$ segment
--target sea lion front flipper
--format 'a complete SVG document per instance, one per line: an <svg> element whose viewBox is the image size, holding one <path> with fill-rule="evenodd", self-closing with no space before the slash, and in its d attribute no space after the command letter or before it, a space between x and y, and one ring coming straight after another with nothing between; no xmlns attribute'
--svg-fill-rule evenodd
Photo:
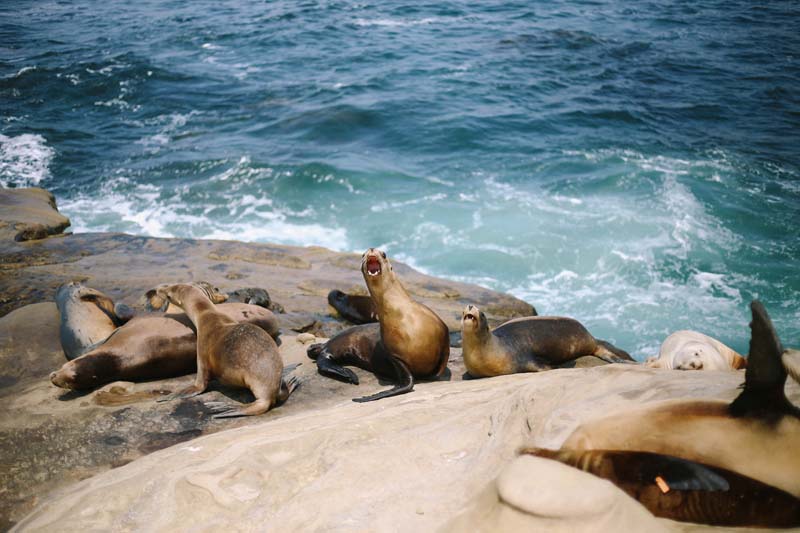
<svg viewBox="0 0 800 533"><path fill-rule="evenodd" d="M745 377L744 390L730 405L730 411L733 416L780 416L793 409L784 392L787 372L781 359L782 345L766 310L761 302L754 300L751 304L752 315L750 349Z"/></svg>
<svg viewBox="0 0 800 533"><path fill-rule="evenodd" d="M413 390L414 382L414 378L406 364L394 356L389 356L390 361L395 370L396 376L398 379L398 384L391 389L387 390L368 396L353 399L354 402L362 403L377 400L410 392Z"/></svg>
<svg viewBox="0 0 800 533"><path fill-rule="evenodd" d="M324 376L356 385L359 385L359 380L356 374L351 370L336 363L333 359L333 355L328 351L323 349L319 354L316 360L318 372Z"/></svg>
<svg viewBox="0 0 800 533"><path fill-rule="evenodd" d="M800 350L788 349L783 352L781 359L785 370L799 385L800 383Z"/></svg>

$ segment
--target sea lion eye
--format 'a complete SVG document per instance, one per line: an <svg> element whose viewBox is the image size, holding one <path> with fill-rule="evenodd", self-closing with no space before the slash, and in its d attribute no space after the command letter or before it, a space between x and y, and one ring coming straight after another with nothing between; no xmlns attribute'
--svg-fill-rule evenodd
<svg viewBox="0 0 800 533"><path fill-rule="evenodd" d="M381 254L381 256L384 258L382 259L386 259L386 253L382 251Z"/></svg>

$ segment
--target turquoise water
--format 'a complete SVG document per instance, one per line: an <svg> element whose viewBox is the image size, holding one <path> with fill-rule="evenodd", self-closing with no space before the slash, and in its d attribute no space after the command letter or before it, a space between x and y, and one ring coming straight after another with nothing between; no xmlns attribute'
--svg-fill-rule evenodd
<svg viewBox="0 0 800 533"><path fill-rule="evenodd" d="M583 1L402 3L398 2L124 2L6 1L0 10L0 185L39 185L52 190L77 231L111 230L150 235L266 241L358 251L374 245L426 272L510 292L534 304L540 313L575 316L597 336L613 341L641 358L654 354L663 338L675 329L697 329L747 352L748 301L756 296L766 303L786 344L800 345L800 238L800 6L790 1L758 6L746 1L650 2Z"/></svg>

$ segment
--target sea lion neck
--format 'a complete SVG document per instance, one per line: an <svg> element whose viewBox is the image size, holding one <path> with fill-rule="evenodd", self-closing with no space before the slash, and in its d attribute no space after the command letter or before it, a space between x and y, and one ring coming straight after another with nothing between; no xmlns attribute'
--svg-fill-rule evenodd
<svg viewBox="0 0 800 533"><path fill-rule="evenodd" d="M195 325L204 312L211 310L213 311L214 305L208 298L204 292L199 288L188 285L183 285L175 288L182 304L181 306L186 314Z"/></svg>

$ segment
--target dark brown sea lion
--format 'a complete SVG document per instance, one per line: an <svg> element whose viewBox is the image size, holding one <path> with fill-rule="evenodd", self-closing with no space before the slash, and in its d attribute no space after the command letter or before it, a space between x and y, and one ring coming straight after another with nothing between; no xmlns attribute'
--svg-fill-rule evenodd
<svg viewBox="0 0 800 533"><path fill-rule="evenodd" d="M388 352L381 342L380 326L376 324L365 324L352 327L339 333L324 343L312 344L307 350L307 355L316 362L319 373L328 377L357 385L360 381L354 372L342 365L351 365L385 377L395 377L394 367L390 361Z"/></svg>
<svg viewBox="0 0 800 533"><path fill-rule="evenodd" d="M430 378L441 375L446 369L449 356L449 332L443 321L428 307L412 300L394 273L385 253L371 247L363 254L361 270L369 291L378 311L380 333L382 343L388 353L388 359L393 368L392 374L398 383L394 388L365 397L353 400L359 402L371 401L412 391L415 377Z"/></svg>
<svg viewBox="0 0 800 533"><path fill-rule="evenodd" d="M287 382L282 379L283 363L277 346L272 337L255 325L239 323L217 309L209 299L207 293L197 287L185 283L158 287L157 294L183 309L197 329L197 376L194 385L168 397L165 401L177 398L187 398L201 394L207 389L210 379L217 378L222 384L247 388L254 394L255 401L243 407L236 407L220 402L209 402L205 404L217 412L213 418L258 415L285 401L298 384L295 377Z"/></svg>
<svg viewBox="0 0 800 533"><path fill-rule="evenodd" d="M237 289L227 294L228 302L238 302L261 306L274 312L284 313L284 307L273 301L267 291L261 288L243 288Z"/></svg>
<svg viewBox="0 0 800 533"><path fill-rule="evenodd" d="M85 286L78 282L69 282L58 287L56 294L56 304L60 313L60 338L62 347L68 360L72 360L87 352L95 345L105 340L118 327L130 318L132 312L127 306L117 305L107 296L99 291Z"/></svg>
<svg viewBox="0 0 800 533"><path fill-rule="evenodd" d="M488 377L523 372L534 372L553 368L583 356L594 356L608 362L633 362L630 355L606 342L595 339L580 322L570 318L542 316L517 318L504 323L493 330L489 329L486 317L476 306L468 305L462 313L462 342L464 362L469 374L474 377Z"/></svg>
<svg viewBox="0 0 800 533"><path fill-rule="evenodd" d="M612 482L641 504L656 516L674 520L718 526L787 528L800 526L800 499L782 490L731 471L671 456L645 452L594 450L581 451L562 449L557 451L541 449L525 449L522 453L555 460Z"/></svg>
<svg viewBox="0 0 800 533"><path fill-rule="evenodd" d="M800 410L789 401L784 390L787 372L796 378L800 373L800 351L784 351L763 304L755 300L751 305L752 312L750 348L743 392L732 402L708 400L662 402L583 424L566 439L562 448L576 451L603 450L646 452L673 456L717 468L728 470L789 493L797 499L800 495ZM771 509L765 508L762 512L769 515Z"/></svg>
<svg viewBox="0 0 800 533"><path fill-rule="evenodd" d="M377 308L371 297L362 295L348 294L338 290L331 290L328 295L328 302L339 314L343 318L355 324L366 324L378 322L378 313Z"/></svg>
<svg viewBox="0 0 800 533"><path fill-rule="evenodd" d="M80 390L92 389L114 381L136 381L167 378L196 372L197 350L197 338L193 324L183 312L170 314L146 314L135 317L117 329L103 342L99 343L84 355L66 363L57 371L50 375L51 383L62 388ZM276 317L269 311L260 307L237 303L218 304L217 309L237 322L254 324L275 338L280 334Z"/></svg>

